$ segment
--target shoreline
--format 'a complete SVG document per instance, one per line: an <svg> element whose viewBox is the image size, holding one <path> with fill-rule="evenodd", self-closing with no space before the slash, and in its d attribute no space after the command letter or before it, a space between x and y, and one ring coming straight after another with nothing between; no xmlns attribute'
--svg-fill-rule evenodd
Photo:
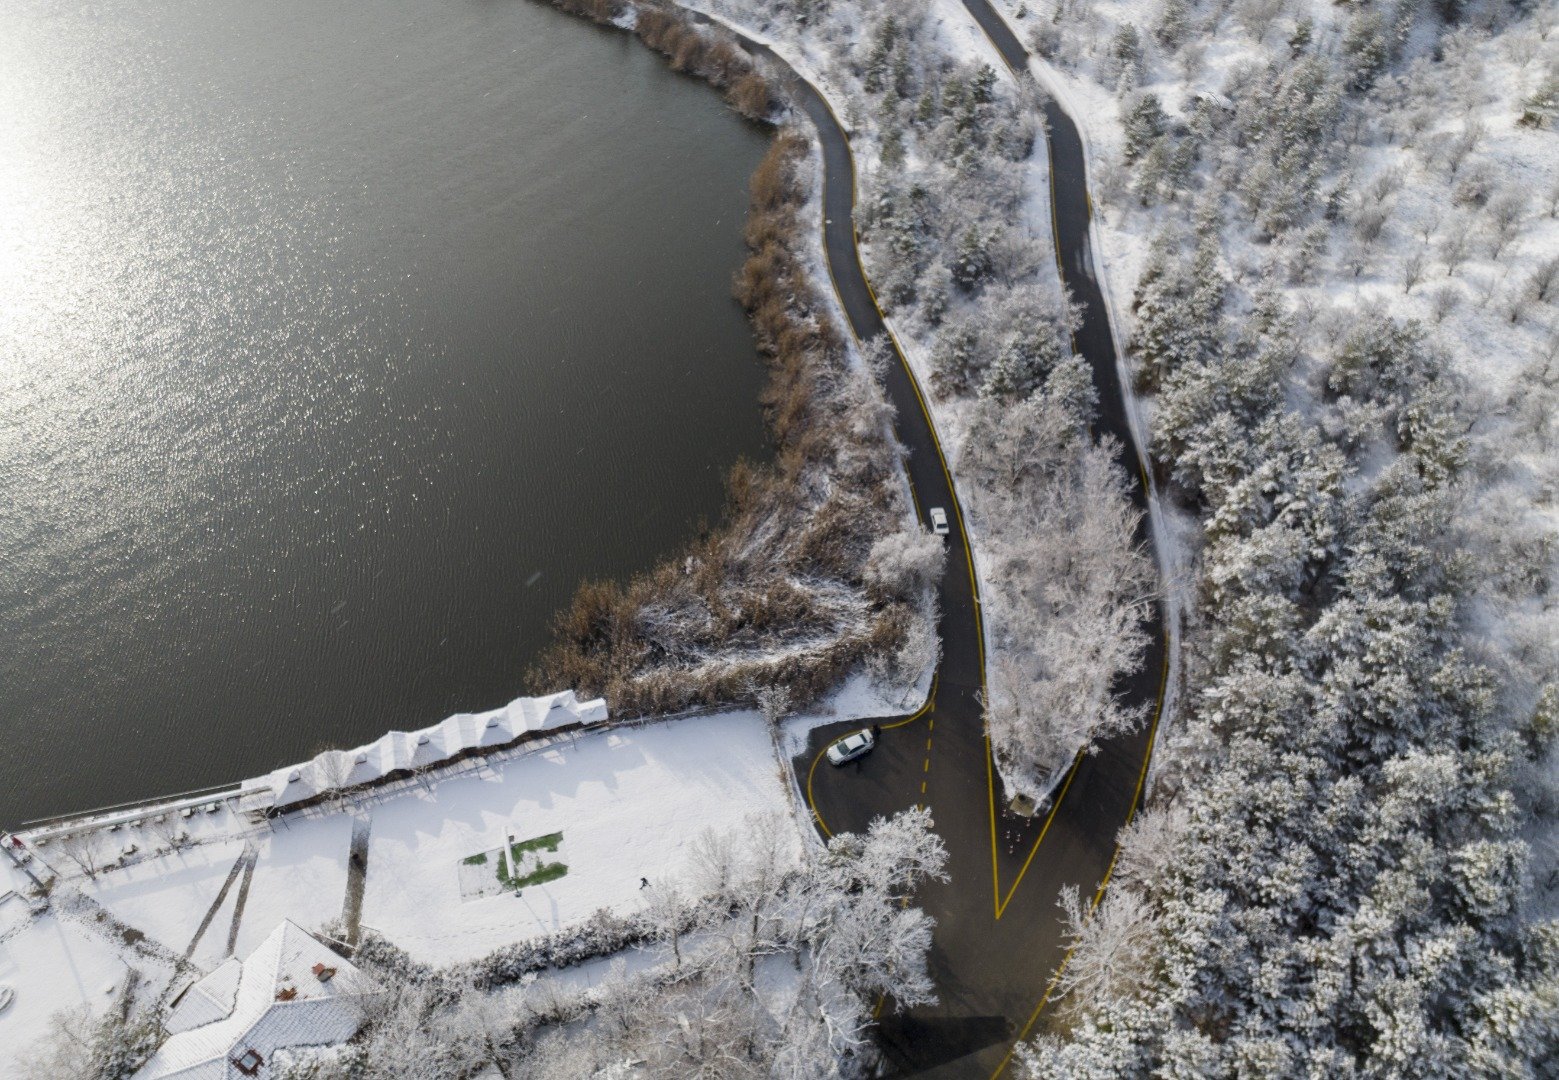
<svg viewBox="0 0 1559 1080"><path fill-rule="evenodd" d="M927 616L915 602L870 588L866 572L871 545L894 531L917 530L883 390L858 358L835 293L816 280L811 233L804 220L816 212L817 192L808 189L816 146L789 126L783 114L802 115L783 89L790 76L765 73L760 47L699 12L656 1L632 6L618 0L542 0L556 9L638 37L676 70L711 83L741 115L776 130L770 154L754 173L746 234L750 255L737 274L733 291L751 320L770 375L761 399L776 452L770 465L739 463L730 470L728 507L720 522L687 550L626 582L584 582L555 623L554 643L528 672L525 687L534 693L562 685L605 698L615 715L644 717L701 708L751 707L766 688L784 691L790 708L808 705L831 691L866 661L904 685L914 681L920 664L899 665L898 656Z"/></svg>
<svg viewBox="0 0 1559 1080"><path fill-rule="evenodd" d="M659 21L636 18L626 25L622 19L628 5L611 0L543 0L563 13L585 17L597 25L634 34L662 56L674 72L695 76L722 92L729 106L748 121L770 129L772 141L785 136L783 122L774 115L784 107L782 93L759 73L754 60L724 38L713 41L694 25L694 19L684 9L645 4L641 12L654 12ZM115 816L209 802L230 796L251 781L241 779L172 792L164 792L102 806L67 810L17 822L15 832L58 831L61 825L109 815ZM687 701L674 709L636 712L637 717L672 715L742 707L741 694L732 694L717 700ZM707 539L708 533L663 559L638 577L649 577L657 568L683 562ZM730 471L728 487L734 486L746 473L770 470L772 466L753 467L740 458ZM770 372L762 394L766 411L773 411L769 400L780 374L769 356ZM730 502L726 512L713 531L717 533L730 526ZM838 677L820 689L824 697L844 683ZM538 684L522 677L518 690L531 693ZM748 210L747 225L750 232L758 211L755 203ZM775 425L771 416L764 421L773 439ZM541 688L548 692L565 683L552 681ZM697 48L688 48L689 35L703 44ZM567 608L554 612L553 619L560 620L568 613ZM758 326L755 314L749 309L749 325ZM776 439L776 456L783 451L783 441ZM837 322L837 312L826 317L827 322ZM772 333L783 334L785 327L775 327ZM590 584L582 581L575 594ZM764 328L756 327L760 339Z"/></svg>

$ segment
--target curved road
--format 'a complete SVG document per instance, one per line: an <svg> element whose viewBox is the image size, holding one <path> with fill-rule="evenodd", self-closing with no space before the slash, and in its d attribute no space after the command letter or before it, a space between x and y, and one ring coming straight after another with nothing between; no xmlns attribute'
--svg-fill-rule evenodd
<svg viewBox="0 0 1559 1080"><path fill-rule="evenodd" d="M1152 721L1074 763L1046 816L1027 818L1011 813L991 761L980 704L984 663L977 588L957 497L924 399L901 353L885 379L899 438L909 450L908 471L921 519L933 505L947 508L951 522L948 568L939 587L943 657L928 703L915 715L881 718L882 737L876 750L857 764L837 769L820 759L829 744L862 722L844 722L817 729L793 765L822 833L863 830L873 817L927 804L949 851L949 882L925 888L918 901L937 921L930 964L940 1003L900 1014L885 1008L879 1032L894 1076L984 1078L1006 1071L1015 1042L1031 1033L1064 950L1056 899L1068 884L1094 896L1111 869L1117 834L1139 804L1159 709L1167 658L1161 610L1155 606L1143 669L1121 688L1130 702L1147 708ZM1137 540L1150 546L1145 475L1126 414L1112 334L1089 250L1089 204L1081 139L1070 118L1054 103L1046 105L1058 265L1084 314L1073 347L1090 363L1101 403L1095 431L1117 437L1137 508L1144 512ZM814 123L824 156L824 240L831 276L845 314L862 342L888 331L859 259L854 222L855 173L847 133L818 90L797 76L790 88L793 100ZM1018 78L1027 78L1027 57L1017 39L984 0L963 0ZM744 46L789 67L767 47L742 37Z"/></svg>

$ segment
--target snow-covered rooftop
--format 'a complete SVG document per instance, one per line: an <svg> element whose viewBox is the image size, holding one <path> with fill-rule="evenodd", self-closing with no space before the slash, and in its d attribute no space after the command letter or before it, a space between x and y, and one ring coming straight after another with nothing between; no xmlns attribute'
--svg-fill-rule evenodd
<svg viewBox="0 0 1559 1080"><path fill-rule="evenodd" d="M608 715L604 699L579 702L572 689L551 695L518 698L503 707L485 712L456 714L431 727L411 732L390 732L370 744L350 750L327 750L308 762L279 769L262 777L243 782L239 805L246 810L266 810L299 804L333 789L371 782L399 771L427 768L471 750L504 745L526 734L569 725L588 725L604 722Z"/></svg>
<svg viewBox="0 0 1559 1080"><path fill-rule="evenodd" d="M169 1015L165 1028L170 1035L177 1034L214 1022L230 1015L233 1011L243 965L238 959L230 957L213 971L187 989L179 998Z"/></svg>
<svg viewBox="0 0 1559 1080"><path fill-rule="evenodd" d="M332 1045L349 1039L361 1025L356 999L375 989L355 968L290 921L283 921L245 961L224 963L184 993L170 1016L167 1029L173 1033L135 1075L135 1080L240 1080L271 1077L271 1061L277 1050L291 1047Z"/></svg>

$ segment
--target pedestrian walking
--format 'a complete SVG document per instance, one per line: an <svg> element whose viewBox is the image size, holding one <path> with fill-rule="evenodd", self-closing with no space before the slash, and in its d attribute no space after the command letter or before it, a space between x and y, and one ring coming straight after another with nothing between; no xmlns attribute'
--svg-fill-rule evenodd
<svg viewBox="0 0 1559 1080"><path fill-rule="evenodd" d="M641 883L639 887L641 890L648 887L649 885L647 878L641 876Z"/></svg>

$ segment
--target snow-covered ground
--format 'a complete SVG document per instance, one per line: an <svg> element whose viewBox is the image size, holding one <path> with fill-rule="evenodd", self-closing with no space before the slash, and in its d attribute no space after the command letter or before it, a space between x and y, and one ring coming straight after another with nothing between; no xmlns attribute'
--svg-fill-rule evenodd
<svg viewBox="0 0 1559 1080"><path fill-rule="evenodd" d="M34 919L26 929L0 943L0 985L9 985L15 993L12 1004L0 1014L0 1077L17 1076L19 1059L55 1013L85 1005L96 1015L106 1011L124 986L130 970L120 953L111 944L70 921L50 914Z"/></svg>
<svg viewBox="0 0 1559 1080"><path fill-rule="evenodd" d="M589 735L491 771L444 783L428 792L410 794L373 808L363 921L420 960L440 964L476 958L508 943L581 923L600 907L627 914L642 906L641 878L653 883L676 882L684 875L693 845L706 830L728 831L752 813L791 816L767 731L757 715L723 714L638 729L620 729ZM556 858L569 868L565 877L512 893L462 902L455 868L464 857L502 846L506 837L522 840L555 832L564 834Z"/></svg>
<svg viewBox="0 0 1559 1080"><path fill-rule="evenodd" d="M0 967L0 987L12 990L12 1004L0 1011L0 1077L17 1076L19 1058L56 1012L85 1006L95 1014L103 1013L114 1001L131 973L126 961L110 941L73 919L50 913L31 915L26 898L32 883L4 857L0 855Z"/></svg>
<svg viewBox="0 0 1559 1080"><path fill-rule="evenodd" d="M244 850L246 842L237 838L203 844L100 876L96 882L79 882L82 891L110 910L119 919L182 956L190 944L197 926L214 901L231 869ZM230 889L223 910L212 922L193 958L197 964L211 968L224 957L236 887Z"/></svg>
<svg viewBox="0 0 1559 1080"><path fill-rule="evenodd" d="M362 921L422 961L442 965L479 957L503 946L583 922L601 907L626 915L642 907L641 881L680 883L694 844L704 832L734 833L753 815L773 815L792 822L799 857L803 826L769 732L757 713L733 712L558 737L531 752L510 751L338 806L325 805L257 824L227 810L180 820L192 840L178 851L144 856L90 878L61 856L58 840L37 852L36 873L59 878L48 913L28 911L29 880L0 858L0 942L0 983L16 990L16 1002L0 1016L0 1077L9 1076L10 1056L40 1036L53 1012L84 1002L104 1009L135 966L154 995L166 985L170 969L116 940L122 928L102 929L71 898L94 904L162 950L207 971L229 955L246 956L285 918L313 931L341 918L347 900L349 855L354 824L366 820L370 831ZM555 859L569 866L562 878L497 896L462 902L456 866L478 852L553 832L564 834ZM890 710L865 679L852 681L819 709L789 721L792 739L817 723ZM116 847L154 848L144 826L128 826L104 836Z"/></svg>

